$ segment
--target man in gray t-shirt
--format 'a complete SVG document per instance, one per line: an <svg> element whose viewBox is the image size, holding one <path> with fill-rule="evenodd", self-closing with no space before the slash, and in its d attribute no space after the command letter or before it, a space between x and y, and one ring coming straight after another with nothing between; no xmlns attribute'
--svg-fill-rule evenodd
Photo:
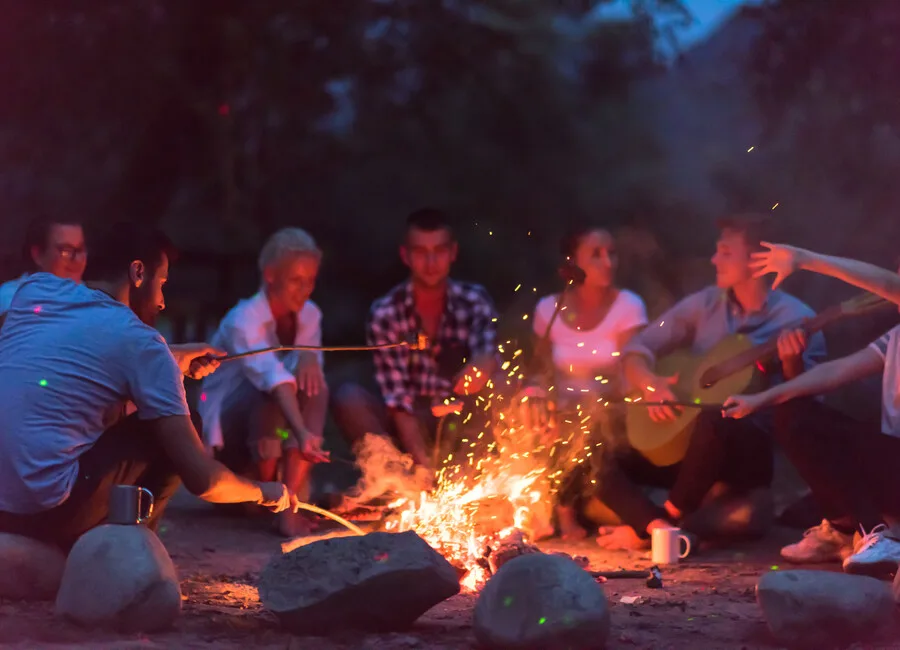
<svg viewBox="0 0 900 650"><path fill-rule="evenodd" d="M155 529L167 502L181 481L193 493L208 501L224 503L256 502L279 511L291 507L292 497L281 483L257 483L239 478L207 455L190 419L183 384L183 374L205 374L217 364L207 356L214 350L206 345L170 347L150 325L164 305L162 289L167 279L170 244L161 233L132 224L120 224L95 247L87 286L47 273L32 274L19 286L0 336L0 456L0 531L26 535L68 548L86 531L106 521L111 487L118 484L143 486L155 495L155 507L148 524ZM137 407L133 415L124 417L127 402Z"/></svg>
<svg viewBox="0 0 900 650"><path fill-rule="evenodd" d="M782 549L782 555L791 562L812 563L841 560L845 571L880 576L895 573L900 565L900 541L887 525L900 523L900 325L856 353L819 366L786 383L753 396L738 395L725 400L726 415L741 419L764 407L775 406L775 416L781 420L779 443L808 485L827 516L819 526L809 530L801 541ZM900 275L856 260L826 256L790 246L766 244L767 251L755 255L758 274L776 273L775 286L796 269L805 269L838 278L900 304ZM882 376L882 423L879 431L867 427L809 398L879 372ZM860 539L855 539L858 528L866 534Z"/></svg>

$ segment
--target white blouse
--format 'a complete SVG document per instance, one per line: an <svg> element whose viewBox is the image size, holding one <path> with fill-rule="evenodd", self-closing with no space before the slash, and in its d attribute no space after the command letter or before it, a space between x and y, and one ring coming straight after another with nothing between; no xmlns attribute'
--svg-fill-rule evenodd
<svg viewBox="0 0 900 650"><path fill-rule="evenodd" d="M562 310L553 324L549 337L552 348L552 356L557 378L556 390L577 393L593 393L606 394L619 384L620 360L618 346L619 337L624 333L635 328L647 325L648 321L645 304L639 296L627 290L620 290L604 319L591 330L577 330L567 323L566 307ZM557 303L559 295L549 295L539 301L535 310L534 321L534 331L539 337L544 335Z"/></svg>

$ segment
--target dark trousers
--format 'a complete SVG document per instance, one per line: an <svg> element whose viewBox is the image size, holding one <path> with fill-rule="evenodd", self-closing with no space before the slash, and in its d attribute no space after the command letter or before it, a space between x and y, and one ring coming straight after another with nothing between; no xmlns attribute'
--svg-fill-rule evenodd
<svg viewBox="0 0 900 650"><path fill-rule="evenodd" d="M237 474L246 474L252 470L251 463L281 458L285 449L299 448L300 442L290 430L282 409L272 394L259 392L248 381L231 397L221 416L223 441L223 447L216 458ZM322 391L314 396L298 393L297 398L303 421L310 433L319 436L323 435L328 412L329 393L326 385Z"/></svg>
<svg viewBox="0 0 900 650"><path fill-rule="evenodd" d="M900 518L900 438L884 434L861 424L849 417L812 399L797 399L775 408L776 438L787 457L807 484L826 517L838 529L850 534L862 526L867 531L884 521L884 517Z"/></svg>
<svg viewBox="0 0 900 650"><path fill-rule="evenodd" d="M387 408L380 396L375 394L359 384L349 382L342 385L332 396L332 412L335 422L349 445L353 447L364 438L367 433L389 437L396 439L396 433ZM432 415L429 404L416 404L416 413L429 436L433 438L437 425L437 419Z"/></svg>
<svg viewBox="0 0 900 650"><path fill-rule="evenodd" d="M333 393L331 408L334 420L348 444L353 448L368 433L389 437L399 444L399 440L388 410L382 398L359 384L350 382L344 384ZM421 424L424 438L429 446L434 444L439 427L441 431L441 446L443 451L458 449L463 432L485 432L490 435L490 416L482 406L478 406L475 396L459 398L464 404L462 413L444 418L436 418L431 411L431 397L420 398L415 405L415 412Z"/></svg>
<svg viewBox="0 0 900 650"><path fill-rule="evenodd" d="M697 510L713 485L721 481L737 492L770 486L773 475L774 452L772 437L749 420L723 418L719 412L707 411L697 417L685 457L679 464L658 468L630 446L624 445L606 450L597 464L597 496L641 536L645 536L648 524L655 519L668 518L663 508L654 504L644 493L643 486L669 488L669 501L685 515Z"/></svg>
<svg viewBox="0 0 900 650"><path fill-rule="evenodd" d="M115 485L143 486L155 496L153 512L147 524L152 530L156 530L169 500L180 485L180 480L164 451L146 422L139 420L135 414L125 418L103 433L95 444L80 457L78 475L68 498L60 505L39 513L24 515L0 512L0 531L34 538L60 547L66 551L87 531L104 523L108 517L111 488Z"/></svg>

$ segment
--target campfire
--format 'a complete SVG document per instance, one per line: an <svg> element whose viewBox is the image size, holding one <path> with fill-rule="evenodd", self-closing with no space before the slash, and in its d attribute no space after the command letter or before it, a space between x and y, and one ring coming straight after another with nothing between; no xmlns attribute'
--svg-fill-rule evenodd
<svg viewBox="0 0 900 650"><path fill-rule="evenodd" d="M499 473L481 477L471 488L466 481L440 480L434 492L421 492L418 498L400 498L388 506L394 511L389 517L384 529L395 532L413 530L457 567L462 576L461 585L469 591L477 591L507 558L527 552L532 548L529 542L542 525L540 513L545 509L546 493L541 487L545 469L534 469L526 474L517 476Z"/></svg>
<svg viewBox="0 0 900 650"><path fill-rule="evenodd" d="M456 441L456 451L447 455L433 487L427 485L428 477L416 472L411 458L397 450L389 440L376 436L367 436L357 448L357 459L363 475L349 506L390 495L378 513L385 530L391 532L414 531L458 568L463 589L476 592L504 562L518 555L538 551L532 542L551 533L551 503L564 464L584 462L583 448L590 455L591 449L573 440L581 435L580 430L561 440L555 436L553 444L545 444L541 434L516 425L505 412L497 420L492 437L480 433L471 439L464 437ZM582 421L578 429L587 429Z"/></svg>

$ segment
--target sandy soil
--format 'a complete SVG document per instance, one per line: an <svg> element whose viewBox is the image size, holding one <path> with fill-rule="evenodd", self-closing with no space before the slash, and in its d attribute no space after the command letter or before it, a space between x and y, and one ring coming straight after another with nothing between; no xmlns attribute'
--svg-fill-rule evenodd
<svg viewBox="0 0 900 650"><path fill-rule="evenodd" d="M270 557L279 551L282 540L271 532L265 519L248 520L226 515L186 497L173 504L161 535L181 573L185 612L174 630L161 634L129 636L81 629L53 617L51 604L0 603L0 639L4 648L104 649L189 648L306 650L416 648L455 649L472 648L471 616L476 597L463 593L433 608L407 633L390 635L347 634L328 638L293 638L279 630L276 620L261 608L254 583L255 577ZM754 586L762 572L780 568L777 551L780 543L798 536L798 531L778 530L767 541L705 552L676 568L663 570L664 589L648 589L642 580L613 580L603 585L611 604L612 622L611 648L683 649L778 648L770 639L755 601ZM603 552L587 542L578 545L548 544L545 548L590 556L594 570L647 568L650 558L637 554ZM624 596L640 596L636 604L621 603ZM893 638L900 639L900 629Z"/></svg>

